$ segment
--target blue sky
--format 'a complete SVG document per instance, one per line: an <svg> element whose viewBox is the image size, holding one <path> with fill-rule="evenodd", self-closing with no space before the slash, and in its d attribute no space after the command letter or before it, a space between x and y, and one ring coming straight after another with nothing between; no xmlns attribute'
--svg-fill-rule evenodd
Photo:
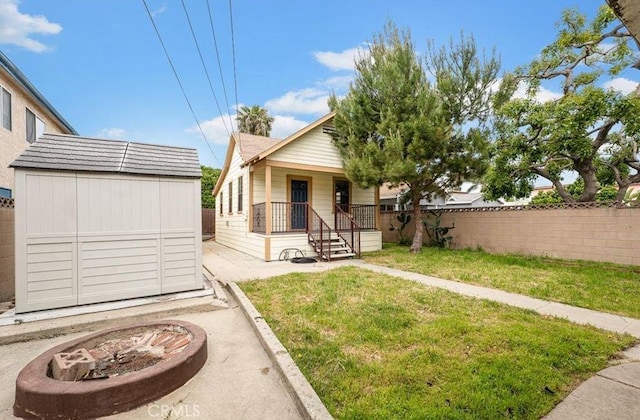
<svg viewBox="0 0 640 420"><path fill-rule="evenodd" d="M217 108L206 77L180 0L146 0L213 152L206 145L166 59L142 0L0 0L0 48L23 72L65 118L84 136L197 147L202 164L222 167L229 135L222 122L225 116L228 128L236 105L229 5L229 1L209 0L227 94L225 101L214 45L206 0L184 0L224 117ZM275 119L272 137L284 137L327 112L326 100L331 91L343 94L353 74L353 57L389 19L411 30L417 51L425 51L428 39L440 45L461 32L473 34L479 45L490 50L493 46L501 56L504 71L531 61L555 37L555 26L564 8L577 6L591 16L604 1L552 0L529 1L487 0L412 1L350 0L297 1L271 0L232 0L236 59L237 103L266 106ZM625 75L613 83L623 90L631 84ZM541 95L554 97L552 85Z"/></svg>

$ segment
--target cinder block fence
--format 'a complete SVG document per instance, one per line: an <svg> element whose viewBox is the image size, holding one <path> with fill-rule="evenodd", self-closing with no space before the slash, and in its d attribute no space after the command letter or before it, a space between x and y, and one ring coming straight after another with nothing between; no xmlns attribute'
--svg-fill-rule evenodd
<svg viewBox="0 0 640 420"><path fill-rule="evenodd" d="M610 262L634 265L640 265L640 207L619 207L589 203L579 203L570 205L508 207L492 207L469 209L444 209L441 218L442 225L456 227L448 233L453 237L452 247L457 249L472 248L480 248L491 253L510 253L545 256L568 259L575 259ZM396 216L399 212L382 212L383 242L397 242L398 232L389 230L390 223L397 225ZM404 232L411 238L414 234L413 220ZM431 217L428 212L424 212L423 217Z"/></svg>

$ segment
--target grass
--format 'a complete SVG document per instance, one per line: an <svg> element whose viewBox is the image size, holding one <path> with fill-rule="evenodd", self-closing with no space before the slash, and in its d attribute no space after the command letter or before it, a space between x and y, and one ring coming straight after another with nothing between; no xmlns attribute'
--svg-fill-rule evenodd
<svg viewBox="0 0 640 420"><path fill-rule="evenodd" d="M386 244L382 251L368 254L363 257L367 262L447 279L484 286L567 304L636 318L640 318L640 267L584 261L571 261L541 257L513 255L499 255L473 250L454 250L438 248L425 248L418 254L409 253L408 247Z"/></svg>
<svg viewBox="0 0 640 420"><path fill-rule="evenodd" d="M574 325L564 320L543 317L532 312L429 288L419 284L353 267L345 267L323 273L299 273L240 284L242 288L281 340L333 416L340 418L441 418L464 419L491 418L539 418L547 413L578 384L606 366L612 355L633 343L632 337L606 333L594 328Z"/></svg>

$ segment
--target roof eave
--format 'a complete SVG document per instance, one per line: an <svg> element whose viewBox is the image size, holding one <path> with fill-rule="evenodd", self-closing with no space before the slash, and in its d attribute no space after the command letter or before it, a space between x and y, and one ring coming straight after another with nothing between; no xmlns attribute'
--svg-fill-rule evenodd
<svg viewBox="0 0 640 420"><path fill-rule="evenodd" d="M73 135L78 135L78 133L46 99L17 67L10 61L6 55L0 51L0 65L15 81L19 85L37 101L49 112Z"/></svg>

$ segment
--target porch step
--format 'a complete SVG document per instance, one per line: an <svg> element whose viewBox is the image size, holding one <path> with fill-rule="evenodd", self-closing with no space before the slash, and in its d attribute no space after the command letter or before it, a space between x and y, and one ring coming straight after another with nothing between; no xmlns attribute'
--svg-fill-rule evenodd
<svg viewBox="0 0 640 420"><path fill-rule="evenodd" d="M351 252L347 252L345 253L336 253L338 254L331 253L331 260L341 259L346 258L350 258L356 256L356 254ZM327 258L323 256L322 258L325 260L327 260Z"/></svg>

